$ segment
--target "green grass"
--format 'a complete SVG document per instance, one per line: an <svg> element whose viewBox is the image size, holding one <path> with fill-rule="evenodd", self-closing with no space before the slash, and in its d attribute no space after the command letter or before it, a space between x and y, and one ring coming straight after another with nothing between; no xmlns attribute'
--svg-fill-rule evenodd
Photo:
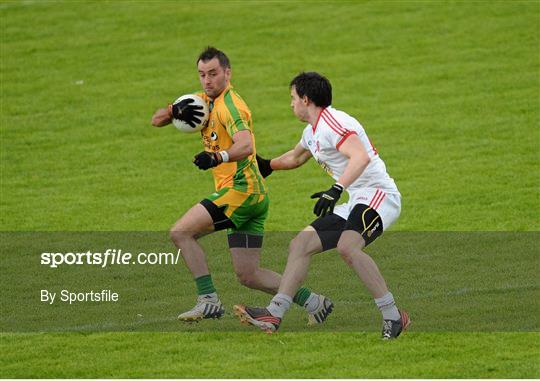
<svg viewBox="0 0 540 381"><path fill-rule="evenodd" d="M268 295L245 288L238 283L232 270L224 232L202 240L221 300L228 306L227 317L217 322L191 325L180 325L174 318L182 306L189 306L193 303L195 287L187 269L182 266L110 266L104 269L98 266L60 266L56 268L43 267L37 259L45 248L53 247L57 252L82 251L93 248L113 247L129 253L173 251L164 233L7 233L1 234L2 270L0 289L11 291L4 296L0 329L7 332L119 331L206 331L247 331L232 314L231 305L241 302L256 305L267 305ZM399 304L411 312L416 332L520 332L538 331L539 325L536 317L538 310L538 291L537 268L532 265L538 257L537 244L540 234L529 232L456 233L452 232L390 232L367 249L384 271L385 278L395 291ZM378 331L380 323L380 314L352 271L348 269L335 251L315 256L305 285L331 297L338 307L335 314L322 326L307 329L305 311L296 307L291 310L281 327L283 332L335 332ZM285 265L288 242L293 238L293 233L268 232L262 257L264 266L280 271ZM117 303L77 303L73 305L58 302L61 290L85 291L90 288L95 290L110 289L121 295ZM36 302L42 288L58 294L54 306Z"/></svg>
<svg viewBox="0 0 540 381"><path fill-rule="evenodd" d="M387 378L461 378L465 375L470 378L508 378L533 377L538 374L538 348L529 348L531 340L538 340L538 334L501 333L497 335L482 333L457 333L444 338L445 346L441 345L441 334L413 333L394 343L381 342L375 335L362 333L309 334L291 333L269 336L256 333L196 333L188 335L180 333L102 333L93 335L67 334L6 335L3 340L13 351L2 356L1 362L4 372L12 377L87 377L93 375L110 378L122 377L145 378ZM23 358L28 369L24 369L18 364ZM103 346L105 342L108 347L105 354ZM228 350L216 352L220 347Z"/></svg>
<svg viewBox="0 0 540 381"><path fill-rule="evenodd" d="M259 377L538 378L538 256L537 233L539 226L540 3L536 1L448 2L241 2L31 2L0 1L1 50L0 157L1 161L0 228L2 235L0 270L2 323L0 367L1 377ZM209 43L225 50L232 60L234 85L253 111L258 152L267 157L278 155L298 142L303 125L294 118L289 106L288 82L300 70L318 70L329 77L334 87L334 106L356 116L370 135L403 195L403 212L393 231L370 248L399 301L409 308L415 322L410 333L394 343L378 342L378 314L369 297L335 253L314 258L308 285L333 295L337 308L328 324L310 333L298 308L290 312L281 333L270 338L237 325L233 318L188 327L169 322L160 328L169 332L12 333L5 312L33 306L26 298L16 305L9 299L40 287L43 280L61 286L62 281L85 282L85 277L59 278L30 261L44 241L18 232L49 231L166 231L184 211L212 191L213 181L190 164L192 156L202 149L197 135L182 135L171 128L153 129L149 122L153 111L180 95L199 88L194 62L199 51ZM332 184L313 162L296 171L273 174L269 180L271 208L267 229L274 232L299 230L312 220L310 194ZM134 289L163 293L163 299L150 298L147 310L171 315L192 302L193 283L184 267L177 272L136 269L129 276L146 279ZM266 302L268 296L241 288L235 281L225 247L208 258L227 305L240 301ZM285 248L267 238L263 264L281 272L286 259ZM50 250L64 241L48 237ZM172 249L163 232L163 249ZM122 330L138 328L128 322Z"/></svg>

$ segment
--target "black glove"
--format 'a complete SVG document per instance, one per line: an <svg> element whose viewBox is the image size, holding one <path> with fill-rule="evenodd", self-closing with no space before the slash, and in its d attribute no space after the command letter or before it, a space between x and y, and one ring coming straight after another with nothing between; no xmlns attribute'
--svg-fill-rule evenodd
<svg viewBox="0 0 540 381"><path fill-rule="evenodd" d="M215 152L211 152L203 151L195 156L193 162L198 168L203 170L207 170L218 165L222 163L223 159L219 153Z"/></svg>
<svg viewBox="0 0 540 381"><path fill-rule="evenodd" d="M328 190L323 192L314 193L311 197L312 199L319 198L319 199L315 205L313 211L315 215L323 217L328 214L332 214L334 209L335 205L339 199L344 189L342 186L336 183Z"/></svg>
<svg viewBox="0 0 540 381"><path fill-rule="evenodd" d="M173 118L181 120L185 122L193 128L202 121L203 112L196 110L201 110L204 108L201 106L191 105L191 103L194 103L194 99L190 98L181 101L177 103L172 105L172 114Z"/></svg>
<svg viewBox="0 0 540 381"><path fill-rule="evenodd" d="M257 162L259 170L263 178L265 178L270 175L273 171L270 164L271 160L265 159L261 157L257 154L256 157Z"/></svg>

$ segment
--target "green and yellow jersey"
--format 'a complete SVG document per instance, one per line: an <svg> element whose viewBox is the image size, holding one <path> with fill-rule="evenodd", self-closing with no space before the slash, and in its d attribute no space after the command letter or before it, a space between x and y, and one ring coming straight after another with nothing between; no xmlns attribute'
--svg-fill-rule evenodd
<svg viewBox="0 0 540 381"><path fill-rule="evenodd" d="M246 104L230 84L214 101L204 93L197 93L208 103L210 112L208 126L201 131L202 140L206 151L215 152L226 150L233 145L232 136L239 131L246 130L253 132L251 112ZM242 192L253 194L267 194L264 181L257 167L256 158L255 139L252 132L251 137L253 144L253 154L239 161L223 163L212 169L216 192L226 187Z"/></svg>

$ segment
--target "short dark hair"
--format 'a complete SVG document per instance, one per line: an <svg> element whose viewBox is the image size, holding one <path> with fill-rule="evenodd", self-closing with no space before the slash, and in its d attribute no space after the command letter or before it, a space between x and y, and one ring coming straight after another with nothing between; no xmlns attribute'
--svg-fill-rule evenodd
<svg viewBox="0 0 540 381"><path fill-rule="evenodd" d="M199 56L197 60L197 65L199 61L201 61L206 62L213 59L217 57L222 68L231 68L229 59L225 53L211 46L208 46Z"/></svg>
<svg viewBox="0 0 540 381"><path fill-rule="evenodd" d="M294 86L297 93L300 97L307 96L317 107L326 107L332 104L332 88L329 80L321 74L314 72L302 72L295 77L290 83L290 89Z"/></svg>

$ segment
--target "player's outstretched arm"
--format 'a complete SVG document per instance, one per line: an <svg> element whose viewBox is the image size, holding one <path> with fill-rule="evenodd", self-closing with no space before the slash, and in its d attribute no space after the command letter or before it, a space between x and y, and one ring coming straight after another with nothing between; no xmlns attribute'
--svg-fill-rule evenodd
<svg viewBox="0 0 540 381"><path fill-rule="evenodd" d="M307 162L312 156L310 151L303 148L301 144L297 144L294 149L289 151L278 157L271 160L270 164L273 170L285 170L294 169L299 167Z"/></svg>
<svg viewBox="0 0 540 381"><path fill-rule="evenodd" d="M260 171L264 178L271 174L273 170L285 170L297 168L307 162L312 155L311 155L310 151L306 150L298 143L297 146L293 149L276 158L268 160L261 157L257 155L257 159Z"/></svg>
<svg viewBox="0 0 540 381"><path fill-rule="evenodd" d="M161 108L156 111L152 117L151 124L156 127L162 127L167 125L171 123L172 121L172 116L170 110L170 108Z"/></svg>

